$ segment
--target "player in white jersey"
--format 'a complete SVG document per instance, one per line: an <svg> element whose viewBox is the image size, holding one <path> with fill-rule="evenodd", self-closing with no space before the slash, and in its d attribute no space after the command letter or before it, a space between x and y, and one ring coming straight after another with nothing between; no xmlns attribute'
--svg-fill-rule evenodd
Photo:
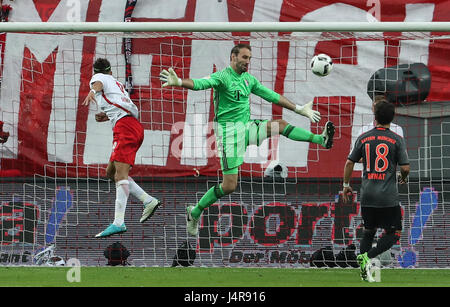
<svg viewBox="0 0 450 307"><path fill-rule="evenodd" d="M113 150L106 171L107 177L115 181L116 185L115 215L114 222L103 231L96 235L97 238L106 237L125 232L127 229L124 222L125 211L128 198L130 193L143 202L144 208L140 221L142 223L152 216L156 210L161 204L159 200L149 195L129 176L129 172L134 163L136 154L142 143L144 138L144 130L141 124L138 120L138 110L136 106L130 98L123 85L112 76L111 66L108 60L103 58L98 58L94 64L94 75L90 81L90 86L91 90L82 105L89 105L90 102L97 103L102 112L95 114L96 122L110 121L113 128Z"/></svg>

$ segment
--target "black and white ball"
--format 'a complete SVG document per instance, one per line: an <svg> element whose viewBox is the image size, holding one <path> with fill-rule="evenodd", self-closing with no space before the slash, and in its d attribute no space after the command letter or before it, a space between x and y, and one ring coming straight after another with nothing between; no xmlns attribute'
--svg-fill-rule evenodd
<svg viewBox="0 0 450 307"><path fill-rule="evenodd" d="M316 75L322 77L329 75L333 67L332 59L326 54L318 54L313 57L311 61L311 71Z"/></svg>

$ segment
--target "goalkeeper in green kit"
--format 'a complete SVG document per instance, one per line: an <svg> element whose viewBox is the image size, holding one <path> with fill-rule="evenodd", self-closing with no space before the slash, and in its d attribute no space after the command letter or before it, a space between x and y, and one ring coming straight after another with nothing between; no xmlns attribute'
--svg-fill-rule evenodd
<svg viewBox="0 0 450 307"><path fill-rule="evenodd" d="M251 55L251 47L246 44L238 44L231 49L230 66L205 78L199 79L180 79L172 68L161 71L160 78L163 87L170 86L179 86L193 90L204 90L214 88L214 107L215 111L214 124L218 152L223 173L222 183L213 187L205 193L196 206L187 206L187 227L188 233L194 236L198 234L198 222L203 211L222 197L235 191L238 181L238 168L244 161L244 157L247 146L254 144L259 146L265 138L280 134L292 140L316 143L328 149L332 147L335 127L332 122L327 122L322 133L318 135L304 129L292 126L284 120L250 120L250 110L249 97L252 93L268 101L279 105L308 118L314 123L320 121L320 112L312 110L312 101L302 106L294 104L285 97L265 87L253 76L248 71Z"/></svg>

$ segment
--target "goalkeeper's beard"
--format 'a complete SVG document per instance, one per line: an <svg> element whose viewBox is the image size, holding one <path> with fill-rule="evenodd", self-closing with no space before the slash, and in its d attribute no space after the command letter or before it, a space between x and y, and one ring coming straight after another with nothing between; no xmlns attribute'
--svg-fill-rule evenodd
<svg viewBox="0 0 450 307"><path fill-rule="evenodd" d="M235 71L239 74L241 74L248 71L248 64L236 61L234 67L235 67Z"/></svg>
<svg viewBox="0 0 450 307"><path fill-rule="evenodd" d="M240 69L241 73L249 71L248 70L248 64L242 64L241 66L240 64Z"/></svg>

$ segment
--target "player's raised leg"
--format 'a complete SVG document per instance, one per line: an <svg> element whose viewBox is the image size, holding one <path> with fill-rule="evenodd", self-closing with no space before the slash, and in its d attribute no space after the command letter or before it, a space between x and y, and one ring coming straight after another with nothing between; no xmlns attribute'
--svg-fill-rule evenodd
<svg viewBox="0 0 450 307"><path fill-rule="evenodd" d="M224 196L234 192L237 186L238 174L237 175L238 167L229 171L225 171L226 174L223 175L223 182L209 189L195 206L192 205L187 207L187 229L188 233L194 236L198 234L198 223L201 215L204 210L213 204L219 199Z"/></svg>
<svg viewBox="0 0 450 307"><path fill-rule="evenodd" d="M143 203L143 212L139 222L143 223L149 219L162 204L159 200L153 197L147 193L136 183L132 177L128 176L129 189L129 193L138 199ZM113 163L110 163L107 169L107 177L114 181L115 181L114 177L116 171Z"/></svg>
<svg viewBox="0 0 450 307"><path fill-rule="evenodd" d="M378 241L376 245L376 246L370 248L370 249L367 253L368 257L372 259L385 252L392 248L392 247L400 238L401 232L400 230L388 229L385 233Z"/></svg>
<svg viewBox="0 0 450 307"><path fill-rule="evenodd" d="M140 219L140 223L143 223L153 216L155 212L162 204L159 200L145 192L130 176L128 178L130 190L130 193L142 202L144 207L142 215Z"/></svg>
<svg viewBox="0 0 450 307"><path fill-rule="evenodd" d="M321 134L315 134L305 129L298 127L293 126L284 120L273 120L268 122L267 129L267 135L270 136L280 134L292 140L297 141L311 142L312 143L318 144L328 149L332 148L335 129L334 124L329 121L325 124L324 128Z"/></svg>

